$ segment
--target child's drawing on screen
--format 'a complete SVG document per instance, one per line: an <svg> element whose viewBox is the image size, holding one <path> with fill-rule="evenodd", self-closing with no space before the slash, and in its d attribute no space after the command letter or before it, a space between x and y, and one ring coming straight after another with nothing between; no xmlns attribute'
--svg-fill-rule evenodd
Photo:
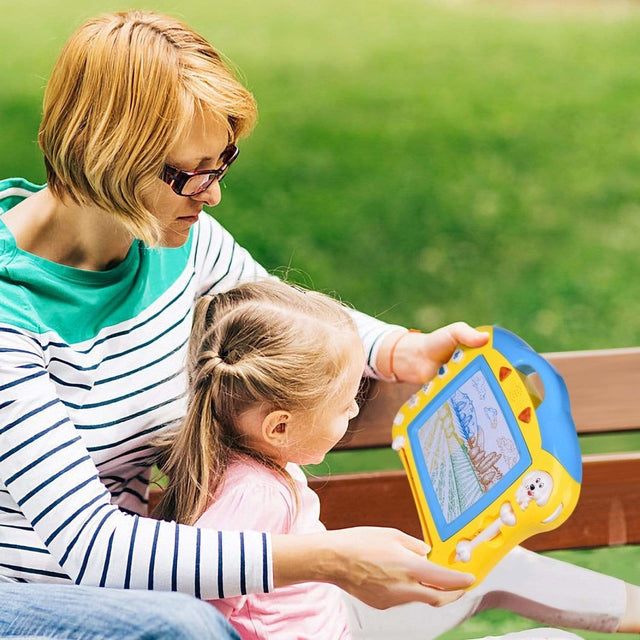
<svg viewBox="0 0 640 640"><path fill-rule="evenodd" d="M477 433L478 425L475 409L473 404L468 395L458 390L451 397L450 404L456 419L456 427L463 439L467 441Z"/></svg>
<svg viewBox="0 0 640 640"><path fill-rule="evenodd" d="M419 431L421 447L434 489L446 521L450 522L479 500L486 493L517 463L520 457L513 437L497 400L482 371L477 371L454 392L425 422Z"/></svg>
<svg viewBox="0 0 640 640"><path fill-rule="evenodd" d="M502 436L495 439L499 449L509 469L513 468L519 460L520 458L518 451L513 439Z"/></svg>
<svg viewBox="0 0 640 640"><path fill-rule="evenodd" d="M484 443L484 431L479 428L477 434L469 439L468 443L469 449L468 448L469 455L478 475L479 480L483 488L485 493L499 480L503 477L501 472L497 466L500 461L502 454L492 451L486 451Z"/></svg>
<svg viewBox="0 0 640 640"><path fill-rule="evenodd" d="M498 427L499 421L499 415L496 409L492 407L485 407L484 412L485 410L485 415L490 425L494 429Z"/></svg>
<svg viewBox="0 0 640 640"><path fill-rule="evenodd" d="M482 376L478 377L474 376L472 379L472 384L476 392L478 397L482 400L484 400L486 395L486 379Z"/></svg>

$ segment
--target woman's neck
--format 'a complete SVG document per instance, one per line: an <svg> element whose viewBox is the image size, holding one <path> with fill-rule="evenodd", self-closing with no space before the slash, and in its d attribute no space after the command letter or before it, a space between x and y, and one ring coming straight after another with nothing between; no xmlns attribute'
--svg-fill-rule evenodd
<svg viewBox="0 0 640 640"><path fill-rule="evenodd" d="M21 202L2 216L3 221L14 236L20 249L56 263L91 271L102 271L112 268L124 260L134 239L116 219L107 212L97 208L78 205L68 200L63 202L53 197L49 190L45 188Z"/></svg>

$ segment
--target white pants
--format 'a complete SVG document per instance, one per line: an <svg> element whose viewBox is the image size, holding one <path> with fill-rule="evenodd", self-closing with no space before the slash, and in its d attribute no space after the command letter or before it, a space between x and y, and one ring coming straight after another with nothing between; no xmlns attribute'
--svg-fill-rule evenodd
<svg viewBox="0 0 640 640"><path fill-rule="evenodd" d="M350 597L350 623L354 640L432 640L441 634L457 626L474 615L486 609L505 609L550 626L611 632L615 632L626 607L626 590L624 581L517 547L507 555L479 586L471 590L457 601L442 607L431 607L417 602L382 611L374 609ZM530 631L509 634L499 637L510 640L535 638L580 640L578 635L552 629L537 629Z"/></svg>

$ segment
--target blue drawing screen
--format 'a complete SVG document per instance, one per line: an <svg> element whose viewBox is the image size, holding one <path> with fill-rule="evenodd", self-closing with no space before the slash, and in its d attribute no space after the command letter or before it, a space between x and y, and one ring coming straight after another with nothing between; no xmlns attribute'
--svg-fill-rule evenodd
<svg viewBox="0 0 640 640"><path fill-rule="evenodd" d="M531 463L529 451L507 400L484 357L479 356L444 388L411 423L408 433L421 483L441 538L445 540L455 533L488 506L512 484Z"/></svg>

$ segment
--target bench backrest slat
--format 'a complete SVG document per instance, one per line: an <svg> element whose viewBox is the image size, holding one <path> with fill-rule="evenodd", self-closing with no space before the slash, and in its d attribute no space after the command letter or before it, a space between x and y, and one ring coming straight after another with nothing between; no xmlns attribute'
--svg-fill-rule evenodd
<svg viewBox="0 0 640 640"><path fill-rule="evenodd" d="M557 529L530 538L523 545L531 549L540 550L615 545L640 543L640 452L610 456L585 456L583 460L583 484L578 505L569 519ZM396 527L421 539L422 534L410 487L403 471L374 472L311 478L308 483L319 494L321 505L321 519L329 530L361 525Z"/></svg>
<svg viewBox="0 0 640 640"><path fill-rule="evenodd" d="M583 456L583 479L580 499L574 513L559 529L527 539L525 546L536 550L611 545L640 542L640 451L616 454ZM546 354L548 359L558 370L568 386L574 420L579 433L604 433L617 431L640 430L640 348ZM403 470L309 478L310 485L320 496L322 521L331 529L367 524L396 527L421 538L420 527L409 484ZM368 385L367 399L358 418L351 422L348 433L337 448L389 447L392 421L397 411L418 386L374 382ZM151 503L156 502L160 492L152 490Z"/></svg>
<svg viewBox="0 0 640 640"><path fill-rule="evenodd" d="M640 429L640 348L629 348L546 354L546 358L554 365L565 381L569 392L574 420L579 433L600 433ZM418 389L418 385L396 384L373 381L368 384L366 403L357 418L353 420L346 435L336 448L343 449L353 449L390 446L391 426L396 413L409 396Z"/></svg>

